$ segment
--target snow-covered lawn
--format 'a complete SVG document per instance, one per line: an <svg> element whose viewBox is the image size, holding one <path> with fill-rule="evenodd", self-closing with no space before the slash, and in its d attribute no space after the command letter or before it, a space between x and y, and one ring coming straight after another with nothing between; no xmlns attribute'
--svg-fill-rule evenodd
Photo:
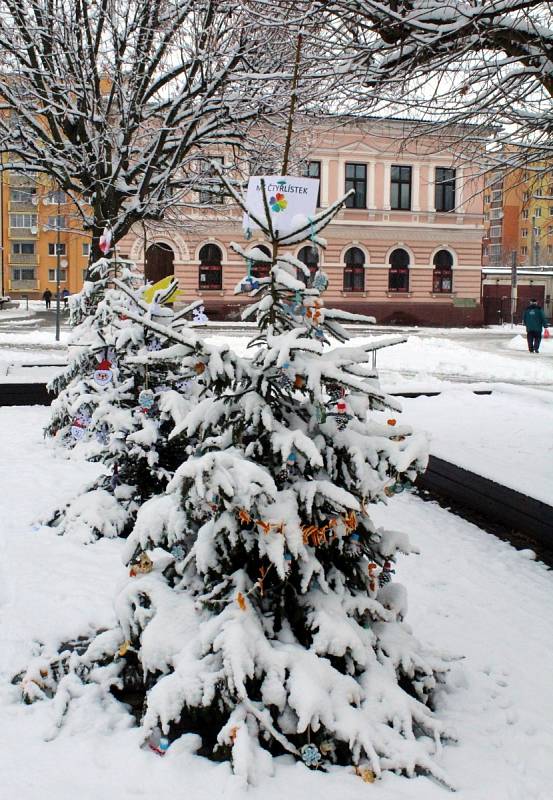
<svg viewBox="0 0 553 800"><path fill-rule="evenodd" d="M275 800L304 798L362 800L373 795L383 800L443 800L449 793L423 776L411 781L390 774L371 787L342 767L326 774L309 772L303 765L281 759L274 778L246 792L227 764L215 764L190 754L191 743L186 739L173 744L164 759L138 748L138 735L125 711L114 700L106 708L75 702L61 731L52 730L52 703L24 706L10 679L36 651L37 641L53 645L114 621L113 596L127 577L120 558L121 541L102 541L86 547L33 527L33 521L76 491L97 473L98 466L60 459L43 441L41 430L49 411L44 408L0 408L0 426L3 457L0 463L0 709L0 750L3 764L1 796L7 800L97 800L178 797L194 800ZM372 510L376 524L407 531L422 554L401 559L397 573L408 589L410 604L408 619L421 640L463 658L452 663L450 692L442 697L438 715L457 731L458 743L446 746L439 761L456 787L459 800L551 800L553 780L553 572L432 503L425 503L414 496L402 495Z"/></svg>
<svg viewBox="0 0 553 800"><path fill-rule="evenodd" d="M427 431L432 454L549 504L553 503L553 395L549 392L503 384L494 386L492 395L477 395L465 387L449 386L437 397L400 398L403 409L401 421L411 424L417 431Z"/></svg>

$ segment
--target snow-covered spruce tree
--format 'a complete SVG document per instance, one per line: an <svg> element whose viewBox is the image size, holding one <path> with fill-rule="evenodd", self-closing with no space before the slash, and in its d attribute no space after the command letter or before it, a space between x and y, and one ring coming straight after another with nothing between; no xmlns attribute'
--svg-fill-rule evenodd
<svg viewBox="0 0 553 800"><path fill-rule="evenodd" d="M45 432L64 446L77 449L78 455L104 464L107 472L90 485L85 492L54 513L49 522L61 534L70 534L88 542L100 535L126 535L132 527L137 509L145 499L164 489L181 458L178 442L167 440L177 414L192 401L194 386L188 385L188 392L175 391L175 386L183 381L180 371L180 357L167 358L149 366L131 360L143 352L168 350L166 332L173 326L184 324L184 315L193 310L198 317L198 300L177 315L163 303L176 290L176 283L156 292L150 304L144 301L140 276L125 268L120 278L114 276L116 264L104 258L95 268L98 280L86 283L81 293L74 298L72 309L73 321L81 321L74 330L71 342L72 359L68 369L52 382L51 388L60 393L52 405L52 418ZM145 327L144 321L155 322L157 330Z"/></svg>
<svg viewBox="0 0 553 800"><path fill-rule="evenodd" d="M421 439L391 419L385 424L374 412L397 407L380 389L377 377L367 363L374 345L330 347L331 335L345 342L349 336L339 323L353 316L324 308L321 296L327 277L320 271L310 289L295 273L304 266L283 249L311 233L314 243L325 244L316 234L342 206L338 203L281 239L269 223L259 223L272 248L268 278L246 280L237 288L256 297L248 315L256 314L260 331L250 364L227 363L228 389L211 393L186 412L171 435L197 442L163 492L142 504L126 547L130 578L115 602L120 625L97 636L82 655L68 657L68 671L57 689L65 697L82 692L82 682L99 684L133 705L149 745L160 753L183 733L199 734L201 754L231 761L235 772L251 783L272 770L272 756L289 752L313 769L350 764L369 782L386 770L412 775L424 771L444 779L433 758L443 731L430 709L446 667L442 658L422 648L404 621L407 593L393 578L396 553L412 551L405 533L374 528L367 507L407 485L426 464L425 447ZM234 246L246 259L261 260L262 251ZM53 688L52 675L41 661L42 683ZM32 665L24 680L34 681L38 665Z"/></svg>

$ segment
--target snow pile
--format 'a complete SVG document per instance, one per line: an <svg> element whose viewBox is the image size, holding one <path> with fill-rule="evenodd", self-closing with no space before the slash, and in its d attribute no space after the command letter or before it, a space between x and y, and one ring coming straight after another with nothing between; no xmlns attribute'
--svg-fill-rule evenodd
<svg viewBox="0 0 553 800"><path fill-rule="evenodd" d="M113 786L125 800L143 796L171 795L183 789L196 800L209 800L218 796L264 800L312 795L324 800L334 800L337 794L360 800L376 790L381 800L444 800L444 788L423 776L410 780L387 772L376 786L367 786L350 768L334 767L326 774L313 771L285 756L275 760L275 776L246 791L226 763L214 763L196 754L199 738L189 734L174 742L163 759L140 746L140 732L131 726L132 718L118 702L84 696L70 706L63 729L52 730L52 708L45 704L22 705L18 689L9 683L11 676L25 667L44 645L52 649L84 632L114 625L113 592L128 579L119 558L122 540L101 540L84 548L63 537L29 531L29 524L51 503L56 504L92 477L96 465L56 459L42 441L41 430L47 418L47 409L2 409L0 415L3 442L11 458L0 463L2 487L0 544L2 577L0 588L0 707L4 724L0 729L0 746L5 756L3 786L6 796L26 800L48 797L104 800L113 795ZM439 642L452 653L465 655L451 669L452 690L439 698L437 717L445 727L455 729L457 744L443 749L438 761L457 790L457 800L549 800L553 781L553 764L548 756L553 748L553 649L549 621L553 614L553 575L540 564L435 505L404 494L372 512L375 524L400 528L407 517L410 521L410 538L422 555L397 559L398 578L410 587L409 620L426 643Z"/></svg>

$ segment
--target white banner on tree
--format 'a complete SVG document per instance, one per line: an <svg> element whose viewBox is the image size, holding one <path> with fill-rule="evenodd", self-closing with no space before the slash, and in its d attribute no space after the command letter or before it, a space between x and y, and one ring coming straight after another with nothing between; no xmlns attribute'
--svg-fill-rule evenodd
<svg viewBox="0 0 553 800"><path fill-rule="evenodd" d="M265 184L265 192L269 209L270 219L274 231L278 231L280 236L289 234L307 218L311 217L316 213L317 199L319 187L319 180L311 178L272 175L270 176L253 176L249 178L246 200L247 206L251 213L264 224L268 224L261 185L262 177ZM245 212L243 219L244 231L253 230L259 227L251 216Z"/></svg>

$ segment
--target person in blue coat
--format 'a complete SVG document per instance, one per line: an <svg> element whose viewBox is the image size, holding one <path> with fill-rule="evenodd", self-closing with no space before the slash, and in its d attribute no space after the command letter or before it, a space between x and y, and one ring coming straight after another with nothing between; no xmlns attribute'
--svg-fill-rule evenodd
<svg viewBox="0 0 553 800"><path fill-rule="evenodd" d="M542 335L542 329L548 327L548 323L543 310L538 304L535 299L531 299L528 306L525 311L523 317L523 323L526 327L528 347L530 353L538 353Z"/></svg>

